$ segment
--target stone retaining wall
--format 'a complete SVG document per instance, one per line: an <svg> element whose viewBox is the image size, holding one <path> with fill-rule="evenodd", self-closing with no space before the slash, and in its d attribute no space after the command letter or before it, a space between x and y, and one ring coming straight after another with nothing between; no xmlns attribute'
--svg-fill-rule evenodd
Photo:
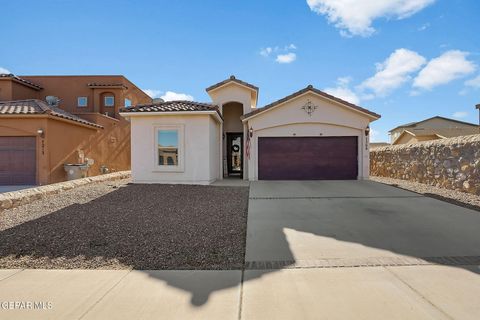
<svg viewBox="0 0 480 320"><path fill-rule="evenodd" d="M84 178L63 182L47 185L26 189L11 192L1 193L0 196L0 212L4 210L20 206L43 198L48 195L57 194L67 190L93 183L131 178L131 171L121 171L117 172L98 176Z"/></svg>
<svg viewBox="0 0 480 320"><path fill-rule="evenodd" d="M370 152L370 175L408 180L450 189L462 191L480 195L480 134L425 142L376 148Z"/></svg>

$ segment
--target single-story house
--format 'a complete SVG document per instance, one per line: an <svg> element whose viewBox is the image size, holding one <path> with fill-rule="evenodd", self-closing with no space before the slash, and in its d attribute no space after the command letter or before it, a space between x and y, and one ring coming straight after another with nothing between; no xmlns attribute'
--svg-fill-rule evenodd
<svg viewBox="0 0 480 320"><path fill-rule="evenodd" d="M424 141L443 139L460 136L476 134L479 133L479 125L454 119L439 116L435 116L421 121L408 123L398 126L388 132L391 136L391 145L416 143Z"/></svg>
<svg viewBox="0 0 480 320"><path fill-rule="evenodd" d="M365 179L369 177L369 123L380 118L378 114L323 92L310 85L303 89L261 108L257 108L259 88L232 76L230 78L207 88L213 103L203 103L188 101L174 101L134 106L122 109L120 114L131 121L132 161L132 176L135 183L173 183L208 184L218 179L229 177L237 177L249 180L316 180Z"/></svg>

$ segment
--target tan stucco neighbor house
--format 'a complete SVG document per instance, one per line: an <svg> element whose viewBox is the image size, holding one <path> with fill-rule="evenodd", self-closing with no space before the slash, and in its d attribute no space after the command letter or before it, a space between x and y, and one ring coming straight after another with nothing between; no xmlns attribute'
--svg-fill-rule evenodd
<svg viewBox="0 0 480 320"><path fill-rule="evenodd" d="M479 131L479 126L475 124L448 118L439 116L435 116L418 122L413 122L398 126L388 132L391 136L391 145L416 143L424 141L435 140L467 135L477 134Z"/></svg>
<svg viewBox="0 0 480 320"><path fill-rule="evenodd" d="M132 161L132 176L135 183L168 183L209 184L216 180L231 177L238 177L247 180L325 180L366 179L369 175L369 122L379 119L380 115L325 93L310 86L261 108L257 108L258 90L256 86L232 77L207 88L212 103L203 103L188 101L173 101L154 104L140 105L122 109L120 114L131 121Z"/></svg>

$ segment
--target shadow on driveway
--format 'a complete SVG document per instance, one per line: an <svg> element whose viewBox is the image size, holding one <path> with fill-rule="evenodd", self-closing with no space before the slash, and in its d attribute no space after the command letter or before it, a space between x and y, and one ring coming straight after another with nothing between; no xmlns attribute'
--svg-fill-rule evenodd
<svg viewBox="0 0 480 320"><path fill-rule="evenodd" d="M73 205L47 215L0 232L0 268L130 268L142 270L167 269L203 270L220 269L244 270L245 242L247 242L247 262L262 262L261 272L255 273L255 278L276 271L274 267L270 269L266 263L277 263L284 267L292 266L298 259L345 258L358 254L365 259L383 251L425 259L435 263L463 266L441 258L449 256L466 256L471 259L480 255L480 215L473 211L404 191L399 195L383 185L354 181L349 187L338 185L339 190L346 190L345 196L336 197L321 190L308 190L306 196L289 195L276 197L260 196L250 199L248 236L246 241L246 224L249 188L175 185L128 185L88 203ZM233 277L225 281L213 281L200 286L187 279L162 276L161 272L146 272L152 277L165 281L171 286L190 292L192 305L199 306L205 304L212 292L240 285L240 280ZM348 190L361 190L356 196L348 195ZM254 280L250 275L245 281Z"/></svg>

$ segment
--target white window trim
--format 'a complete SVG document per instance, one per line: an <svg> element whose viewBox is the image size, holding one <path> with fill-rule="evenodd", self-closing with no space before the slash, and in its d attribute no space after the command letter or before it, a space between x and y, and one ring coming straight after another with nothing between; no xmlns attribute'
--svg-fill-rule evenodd
<svg viewBox="0 0 480 320"><path fill-rule="evenodd" d="M185 157L184 142L184 124L179 124L177 125L154 125L153 135L154 147L154 157L153 161L154 167L153 172L184 172L184 161ZM166 165L158 165L158 130L177 130L178 134L178 166Z"/></svg>
<svg viewBox="0 0 480 320"><path fill-rule="evenodd" d="M104 106L107 107L114 107L115 105L115 97L113 96L104 96ZM107 98L113 98L113 104L109 105L111 104L107 104Z"/></svg>
<svg viewBox="0 0 480 320"><path fill-rule="evenodd" d="M77 97L77 107L82 107L80 108L88 107L88 97L84 96L79 96L81 97ZM81 105L80 103L80 99L85 99L86 102L85 105Z"/></svg>

